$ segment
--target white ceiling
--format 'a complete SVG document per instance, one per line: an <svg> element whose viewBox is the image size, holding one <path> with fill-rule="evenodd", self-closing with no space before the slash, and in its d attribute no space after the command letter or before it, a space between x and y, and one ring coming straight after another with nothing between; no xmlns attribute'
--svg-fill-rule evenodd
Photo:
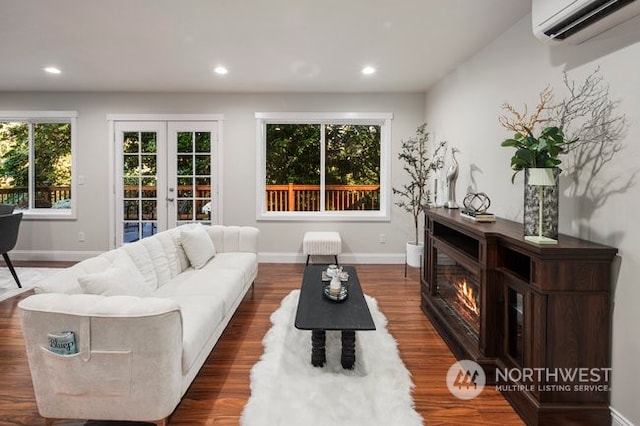
<svg viewBox="0 0 640 426"><path fill-rule="evenodd" d="M0 90L37 91L140 91L205 92L401 92L424 91L447 72L502 33L530 11L530 0L54 0L0 0ZM364 65L373 65L378 69L374 75L364 76L359 72ZM217 64L229 68L227 76L218 76L212 70ZM63 71L58 75L47 75L42 68L54 65Z"/></svg>

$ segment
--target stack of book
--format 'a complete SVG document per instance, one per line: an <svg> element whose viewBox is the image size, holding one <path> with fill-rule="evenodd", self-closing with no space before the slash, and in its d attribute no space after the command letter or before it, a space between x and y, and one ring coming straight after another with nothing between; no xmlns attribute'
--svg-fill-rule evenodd
<svg viewBox="0 0 640 426"><path fill-rule="evenodd" d="M461 217L472 220L478 222L485 222L483 223L492 222L496 221L495 215L492 213L484 212L480 213L475 211L466 209L461 209Z"/></svg>

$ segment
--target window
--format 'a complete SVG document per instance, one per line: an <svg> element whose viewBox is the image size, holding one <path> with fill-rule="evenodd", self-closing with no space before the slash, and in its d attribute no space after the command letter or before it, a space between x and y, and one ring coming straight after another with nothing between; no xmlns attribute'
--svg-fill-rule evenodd
<svg viewBox="0 0 640 426"><path fill-rule="evenodd" d="M72 202L73 159L76 112L46 111L8 112L0 111L0 203L13 205L30 216L63 217L74 217L75 208Z"/></svg>
<svg viewBox="0 0 640 426"><path fill-rule="evenodd" d="M389 162L391 113L257 113L258 141L258 219L288 220L389 220Z"/></svg>

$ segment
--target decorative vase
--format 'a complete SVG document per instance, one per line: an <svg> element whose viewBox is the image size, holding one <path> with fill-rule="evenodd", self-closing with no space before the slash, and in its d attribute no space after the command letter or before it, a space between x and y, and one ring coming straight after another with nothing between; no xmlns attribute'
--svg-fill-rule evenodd
<svg viewBox="0 0 640 426"><path fill-rule="evenodd" d="M407 265L417 268L421 267L421 262L424 251L424 244L422 243L406 242L406 259Z"/></svg>
<svg viewBox="0 0 640 426"><path fill-rule="evenodd" d="M332 278L330 282L330 294L333 296L338 296L341 290L342 284L340 278L338 274L337 274L332 277Z"/></svg>
<svg viewBox="0 0 640 426"><path fill-rule="evenodd" d="M541 236L550 239L557 240L558 236L559 200L559 183L560 168L541 168L539 169L525 169L524 202L524 210L523 214L524 222L524 233L525 237L532 236Z"/></svg>

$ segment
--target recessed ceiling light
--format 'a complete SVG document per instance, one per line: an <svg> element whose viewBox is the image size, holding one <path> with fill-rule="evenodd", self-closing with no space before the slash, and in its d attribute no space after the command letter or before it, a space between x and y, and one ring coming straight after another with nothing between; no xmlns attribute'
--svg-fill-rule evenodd
<svg viewBox="0 0 640 426"><path fill-rule="evenodd" d="M44 71L51 74L60 74L61 72L61 70L59 68L51 66L44 68Z"/></svg>
<svg viewBox="0 0 640 426"><path fill-rule="evenodd" d="M216 66L218 67L214 68L214 72L219 75L225 75L228 73L228 69L226 67L222 66Z"/></svg>
<svg viewBox="0 0 640 426"><path fill-rule="evenodd" d="M376 71L376 69L372 66L366 66L360 71L365 75L370 75L375 73Z"/></svg>

